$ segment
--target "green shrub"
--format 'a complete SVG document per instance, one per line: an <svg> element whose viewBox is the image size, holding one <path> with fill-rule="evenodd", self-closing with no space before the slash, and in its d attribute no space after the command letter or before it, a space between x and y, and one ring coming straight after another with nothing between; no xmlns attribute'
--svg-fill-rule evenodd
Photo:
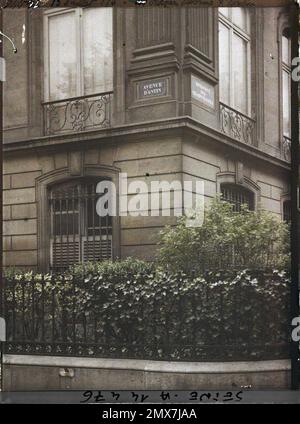
<svg viewBox="0 0 300 424"><path fill-rule="evenodd" d="M154 267L153 263L144 261L137 259L128 257L127 259L121 260L111 261L109 260L101 262L89 262L82 264L77 264L70 267L68 273L76 277L89 274L103 274L121 278L126 276L130 273L134 274L137 273L144 273L151 272Z"/></svg>
<svg viewBox="0 0 300 424"><path fill-rule="evenodd" d="M240 212L234 212L231 204L223 201L217 196L205 210L203 225L198 227L190 227L186 225L186 217L181 218L177 227L167 227L161 231L160 242L161 246L158 256L158 261L163 269L168 269L174 271L182 270L188 272L193 269L199 272L215 269L240 268L268 269L275 268L289 268L289 226L275 217L270 213L262 210L250 211L245 205Z"/></svg>

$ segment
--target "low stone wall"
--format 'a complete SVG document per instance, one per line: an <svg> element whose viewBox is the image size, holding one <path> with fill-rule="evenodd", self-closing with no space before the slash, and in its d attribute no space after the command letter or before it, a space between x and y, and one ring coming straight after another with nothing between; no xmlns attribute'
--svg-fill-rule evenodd
<svg viewBox="0 0 300 424"><path fill-rule="evenodd" d="M166 389L171 390L236 389L248 387L254 389L290 389L290 360L235 362L179 362L86 358L19 355L4 355L3 362L3 390L8 391L49 390L82 390L107 390L111 389L136 390L161 390Z"/></svg>

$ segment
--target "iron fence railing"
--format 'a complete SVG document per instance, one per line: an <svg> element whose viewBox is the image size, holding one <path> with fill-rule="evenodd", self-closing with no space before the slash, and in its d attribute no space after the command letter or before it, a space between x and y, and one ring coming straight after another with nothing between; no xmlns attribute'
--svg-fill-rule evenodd
<svg viewBox="0 0 300 424"><path fill-rule="evenodd" d="M7 341L5 345L5 353L97 357L198 361L214 361L287 358L289 353L288 336L288 317L285 321L279 314L275 302L265 315L267 320L259 319L261 314L266 302L261 298L248 298L246 289L237 285L230 296L227 288L216 281L216 286L204 285L201 291L190 292L186 295L179 289L182 282L178 281L178 295L172 302L168 302L168 294L158 297L150 311L147 305L148 299L142 295L135 307L135 313L129 313L134 305L128 304L128 311L120 310L119 316L109 317L109 303L105 295L99 298L96 289L86 291L87 283L85 277L66 280L62 277L46 277L42 276L38 282L34 279L12 279L5 282L5 316L7 324ZM92 309L87 306L93 296L98 300ZM126 293L117 292L112 294L114 301ZM270 331L270 327L277 329L282 330L274 332ZM163 338L157 339L157 334L163 334ZM82 297L86 297L86 302L82 302ZM284 304L284 297L279 301Z"/></svg>
<svg viewBox="0 0 300 424"><path fill-rule="evenodd" d="M107 128L111 126L111 111L113 92L104 92L106 93L95 94L91 95L64 99L62 100L45 102L42 104L44 117L44 129L45 135L49 135L72 132L77 132L95 129L98 128Z"/></svg>
<svg viewBox="0 0 300 424"><path fill-rule="evenodd" d="M220 102L220 128L223 133L246 144L255 145L255 120L232 108L231 107Z"/></svg>

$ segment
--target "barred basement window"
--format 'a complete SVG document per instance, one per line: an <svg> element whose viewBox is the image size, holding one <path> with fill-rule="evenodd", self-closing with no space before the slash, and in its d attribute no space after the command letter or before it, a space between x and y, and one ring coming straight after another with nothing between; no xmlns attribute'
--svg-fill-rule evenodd
<svg viewBox="0 0 300 424"><path fill-rule="evenodd" d="M291 222L291 201L289 200L285 200L283 203L283 220L286 222Z"/></svg>
<svg viewBox="0 0 300 424"><path fill-rule="evenodd" d="M112 216L100 217L96 211L96 203L100 195L96 193L96 187L100 179L96 181L75 181L62 184L56 186L49 191L49 207L51 219L50 248L50 266L52 270L62 270L73 264L91 261L94 262L112 258Z"/></svg>
<svg viewBox="0 0 300 424"><path fill-rule="evenodd" d="M248 206L249 210L254 210L254 195L251 191L237 185L231 184L222 184L221 189L222 199L232 204L233 206L233 211L237 212L241 211L241 207L244 203Z"/></svg>

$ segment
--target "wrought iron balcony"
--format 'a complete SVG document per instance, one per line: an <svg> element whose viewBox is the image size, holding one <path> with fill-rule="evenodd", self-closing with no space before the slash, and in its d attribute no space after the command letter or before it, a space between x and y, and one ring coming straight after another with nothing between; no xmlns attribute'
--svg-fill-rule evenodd
<svg viewBox="0 0 300 424"><path fill-rule="evenodd" d="M107 128L111 126L111 106L113 93L111 92L102 93L86 96L70 98L56 101L52 101L43 103L44 123L44 130L46 135L50 135L64 133L85 131L100 128Z"/></svg>
<svg viewBox="0 0 300 424"><path fill-rule="evenodd" d="M291 161L291 139L288 137L283 135L282 140L281 151L283 159L289 162Z"/></svg>
<svg viewBox="0 0 300 424"><path fill-rule="evenodd" d="M255 145L255 121L242 113L220 102L220 128L223 133L233 138L250 145Z"/></svg>

